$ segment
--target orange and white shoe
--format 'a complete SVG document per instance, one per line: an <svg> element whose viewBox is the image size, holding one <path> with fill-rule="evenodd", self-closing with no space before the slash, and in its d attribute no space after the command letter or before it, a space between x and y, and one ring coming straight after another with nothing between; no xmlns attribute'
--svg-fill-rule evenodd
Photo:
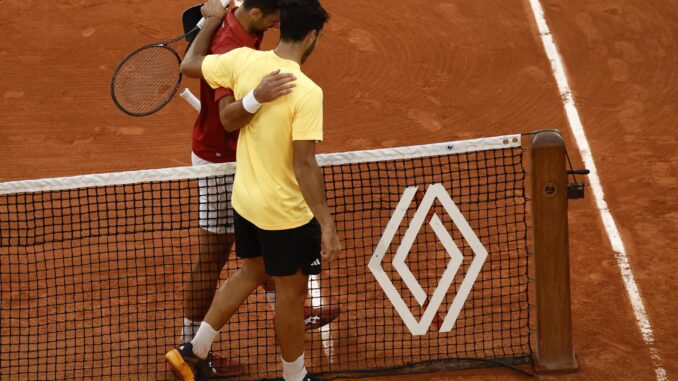
<svg viewBox="0 0 678 381"><path fill-rule="evenodd" d="M191 343L186 343L166 353L165 357L173 372L183 381L207 381L210 374L208 361L198 358L193 352Z"/></svg>

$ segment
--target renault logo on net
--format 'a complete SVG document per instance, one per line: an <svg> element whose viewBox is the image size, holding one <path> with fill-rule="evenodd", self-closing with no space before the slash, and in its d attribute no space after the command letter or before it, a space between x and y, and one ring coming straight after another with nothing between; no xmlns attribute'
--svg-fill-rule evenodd
<svg viewBox="0 0 678 381"><path fill-rule="evenodd" d="M420 306L424 307L427 300L427 294L408 267L405 261L417 236L437 198L473 251L474 257L440 328L440 332L449 332L453 327L465 302L488 255L486 250L445 189L441 184L434 184L429 186L424 197L400 243L392 262L392 266L397 272ZM418 321L382 267L382 261L418 190L418 187L407 187L392 216L377 246L368 266L403 321L413 335L426 335L430 326L449 290L456 274L463 260L463 256L450 234L444 226L437 214L433 214L429 224L449 255L450 260L422 316Z"/></svg>

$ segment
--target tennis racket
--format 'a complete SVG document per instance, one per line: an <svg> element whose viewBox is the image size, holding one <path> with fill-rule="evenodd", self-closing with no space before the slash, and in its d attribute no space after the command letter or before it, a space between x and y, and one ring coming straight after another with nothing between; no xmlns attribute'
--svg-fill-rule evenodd
<svg viewBox="0 0 678 381"><path fill-rule="evenodd" d="M137 49L125 57L117 67L113 75L110 89L112 98L116 106L125 113L131 116L146 116L157 112L167 105L176 94L182 79L182 75L180 70L181 58L177 52L170 45L190 35L195 35L204 24L205 20L201 18L191 30L180 36L169 41L147 45ZM229 4L230 0L220 0L224 8ZM195 7L184 12L194 11Z"/></svg>

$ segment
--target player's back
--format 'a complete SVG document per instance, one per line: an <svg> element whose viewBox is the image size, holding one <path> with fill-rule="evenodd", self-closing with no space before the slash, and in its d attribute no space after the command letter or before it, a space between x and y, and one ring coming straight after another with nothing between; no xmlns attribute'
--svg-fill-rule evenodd
<svg viewBox="0 0 678 381"><path fill-rule="evenodd" d="M234 91L236 99L242 99L247 93L258 85L263 77L273 71L279 69L284 73L293 73L297 78L295 92L292 93L290 99L284 99L288 102L293 101L306 91L316 90L320 90L316 84L302 72L300 66L297 62L279 57L273 50L262 51L246 48L239 48L231 52L236 56L232 63L236 66L233 69L233 74L236 81Z"/></svg>
<svg viewBox="0 0 678 381"><path fill-rule="evenodd" d="M323 121L322 90L301 71L299 64L294 61L281 58L273 51L257 51L242 47L212 60L206 65L210 73L205 77L220 78L220 85L231 85L236 99L240 100L260 83L264 76L276 70L296 75L295 87L291 93L263 105L249 124L240 130L237 153L238 168L236 175L232 206L243 216L261 228L273 230L293 228L308 222L312 215L301 194L293 169L293 140L322 140L322 125Z"/></svg>

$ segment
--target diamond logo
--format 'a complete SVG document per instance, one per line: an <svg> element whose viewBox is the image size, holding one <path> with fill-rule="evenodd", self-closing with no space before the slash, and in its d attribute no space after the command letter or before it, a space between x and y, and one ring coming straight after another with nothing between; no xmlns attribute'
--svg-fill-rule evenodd
<svg viewBox="0 0 678 381"><path fill-rule="evenodd" d="M429 224L451 258L429 301L427 294L408 267L406 261L414 242L437 198L473 251L474 257L453 301L440 327L440 332L447 332L451 331L488 255L486 250L441 183L429 186L403 237L392 261L392 265L419 305L426 308L418 322L416 318L382 267L382 261L418 190L418 186L406 188L367 266L373 274L405 324L414 336L426 335L446 295L463 260L463 256L450 234L445 228L437 214L432 215Z"/></svg>

